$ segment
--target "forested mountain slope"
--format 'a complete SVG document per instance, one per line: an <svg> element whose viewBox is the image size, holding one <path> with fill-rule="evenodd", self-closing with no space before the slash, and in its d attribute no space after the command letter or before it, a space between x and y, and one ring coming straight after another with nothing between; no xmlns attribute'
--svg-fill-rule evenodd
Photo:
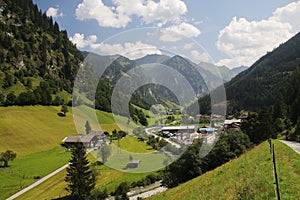
<svg viewBox="0 0 300 200"><path fill-rule="evenodd" d="M76 46L71 43L68 38L67 31L61 31L58 24L50 17L40 11L37 6L33 4L31 0L16 0L12 1L6 0L1 0L0 3L0 105L10 105L17 104L21 105L38 104L42 104L46 105L67 103L62 94L72 92L72 84L80 63L83 59L81 52L77 50Z"/></svg>

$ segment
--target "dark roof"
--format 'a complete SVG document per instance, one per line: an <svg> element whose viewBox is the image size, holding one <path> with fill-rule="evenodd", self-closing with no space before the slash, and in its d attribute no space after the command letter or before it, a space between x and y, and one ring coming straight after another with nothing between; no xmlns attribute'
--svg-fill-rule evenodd
<svg viewBox="0 0 300 200"><path fill-rule="evenodd" d="M90 133L85 135L75 135L69 136L65 138L64 138L62 142L67 143L73 143L80 142L87 143L92 141L94 137L98 137L96 138L100 139L98 138L104 135L104 132L102 131L94 131Z"/></svg>

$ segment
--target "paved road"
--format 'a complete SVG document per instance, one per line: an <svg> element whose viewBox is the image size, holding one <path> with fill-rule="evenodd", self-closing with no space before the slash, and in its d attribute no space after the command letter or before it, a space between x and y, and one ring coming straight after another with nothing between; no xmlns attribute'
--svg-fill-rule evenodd
<svg viewBox="0 0 300 200"><path fill-rule="evenodd" d="M152 129L156 129L152 127L153 128L146 128L145 131L148 135L153 135L155 138L158 137L161 139L163 139L167 141L169 143L177 148L180 148L181 146L181 145L177 143L172 141L168 138L164 138L157 135L152 132Z"/></svg>
<svg viewBox="0 0 300 200"><path fill-rule="evenodd" d="M300 154L300 143L298 142L289 141L283 140L278 140L281 142L287 145L291 148L296 152L299 154Z"/></svg>
<svg viewBox="0 0 300 200"><path fill-rule="evenodd" d="M7 200L12 200L18 197L28 191L37 186L51 177L68 167L69 164L67 164L63 166L51 173L34 183L33 184L18 192L12 196L6 199Z"/></svg>
<svg viewBox="0 0 300 200"><path fill-rule="evenodd" d="M132 196L128 199L133 200L137 200L138 197L146 198L165 191L168 189L165 187L159 187L157 188L156 188L152 190L146 192L133 196Z"/></svg>
<svg viewBox="0 0 300 200"><path fill-rule="evenodd" d="M12 200L18 197L28 191L32 189L48 179L55 175L69 166L69 164L65 164L65 165L56 170L42 178L36 182L31 185L20 191L8 198L5 200ZM90 149L85 153L88 154L92 151L94 150L92 149Z"/></svg>

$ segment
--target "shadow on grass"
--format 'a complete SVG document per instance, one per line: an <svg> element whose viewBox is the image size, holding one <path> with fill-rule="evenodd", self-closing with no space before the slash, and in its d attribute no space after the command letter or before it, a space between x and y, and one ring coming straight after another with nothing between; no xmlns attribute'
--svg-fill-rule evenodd
<svg viewBox="0 0 300 200"><path fill-rule="evenodd" d="M61 197L53 199L51 200L76 200L70 196L64 196L66 197Z"/></svg>
<svg viewBox="0 0 300 200"><path fill-rule="evenodd" d="M60 117L64 117L67 116L62 113L60 112L56 114Z"/></svg>

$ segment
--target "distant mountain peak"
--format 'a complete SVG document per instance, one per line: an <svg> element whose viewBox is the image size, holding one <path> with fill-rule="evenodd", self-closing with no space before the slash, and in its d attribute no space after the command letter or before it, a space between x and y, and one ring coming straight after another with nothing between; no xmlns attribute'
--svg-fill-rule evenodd
<svg viewBox="0 0 300 200"><path fill-rule="evenodd" d="M169 56L156 54L151 54L147 55L141 58L134 60L137 64L141 65L144 64L157 63L161 63L170 58Z"/></svg>

